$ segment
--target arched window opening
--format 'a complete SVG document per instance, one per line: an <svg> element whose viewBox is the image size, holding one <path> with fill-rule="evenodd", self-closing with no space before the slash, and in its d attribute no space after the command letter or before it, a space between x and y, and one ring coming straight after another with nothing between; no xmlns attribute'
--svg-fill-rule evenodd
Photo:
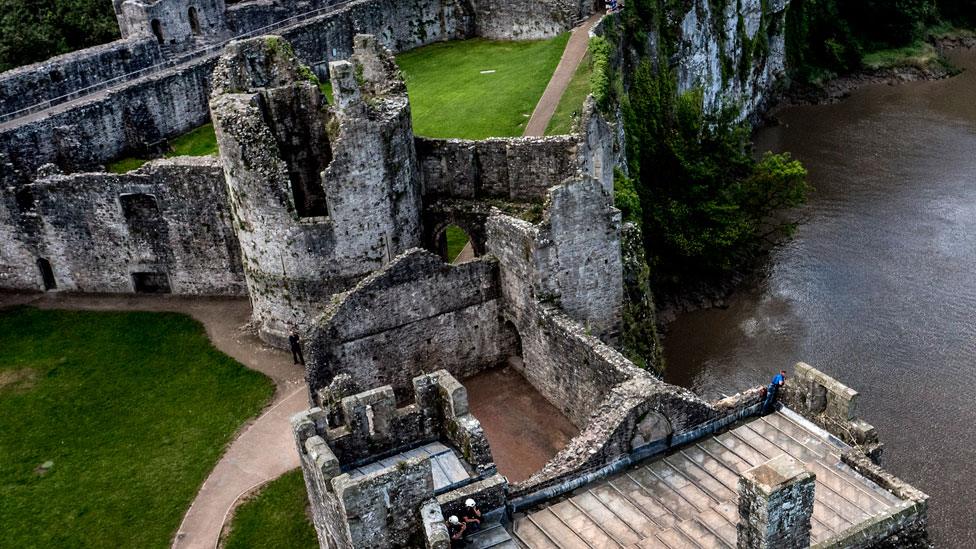
<svg viewBox="0 0 976 549"><path fill-rule="evenodd" d="M164 39L161 24L158 19L153 19L151 22L151 29L159 44L164 44Z"/></svg>
<svg viewBox="0 0 976 549"><path fill-rule="evenodd" d="M188 16L191 30L194 35L200 35L201 33L197 10L195 7L192 6L188 8Z"/></svg>
<svg viewBox="0 0 976 549"><path fill-rule="evenodd" d="M439 235L437 239L437 246L439 253L444 260L449 263L457 264L472 260L475 256L469 235L459 226L452 224L444 228Z"/></svg>
<svg viewBox="0 0 976 549"><path fill-rule="evenodd" d="M57 287L55 278L51 264L46 258L37 258L37 265L40 271L43 281L45 291L55 290Z"/></svg>

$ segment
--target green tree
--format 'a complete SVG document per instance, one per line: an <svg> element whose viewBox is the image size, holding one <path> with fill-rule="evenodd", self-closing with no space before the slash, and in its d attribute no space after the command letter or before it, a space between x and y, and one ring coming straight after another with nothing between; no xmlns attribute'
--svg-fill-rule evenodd
<svg viewBox="0 0 976 549"><path fill-rule="evenodd" d="M56 55L108 42L118 38L119 31L111 0L0 0L0 71L44 60Z"/></svg>

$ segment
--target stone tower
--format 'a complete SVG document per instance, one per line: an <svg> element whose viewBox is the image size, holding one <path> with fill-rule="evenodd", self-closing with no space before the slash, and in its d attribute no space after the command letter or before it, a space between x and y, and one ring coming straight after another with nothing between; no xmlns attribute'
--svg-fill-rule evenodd
<svg viewBox="0 0 976 549"><path fill-rule="evenodd" d="M372 36L356 36L352 59L330 64L336 105L329 105L312 73L298 63L289 44L279 37L267 36L229 44L215 69L210 107L223 165L235 230L241 245L245 276L259 333L269 344L284 345L289 327L303 326L329 303L329 298L390 261L394 256L421 243L421 193L406 88L391 55Z"/></svg>

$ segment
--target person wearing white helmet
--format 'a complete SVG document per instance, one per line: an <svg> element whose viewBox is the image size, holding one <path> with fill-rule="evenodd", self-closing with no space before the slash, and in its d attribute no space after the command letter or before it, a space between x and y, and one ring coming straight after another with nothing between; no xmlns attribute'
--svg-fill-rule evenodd
<svg viewBox="0 0 976 549"><path fill-rule="evenodd" d="M455 515L451 515L448 519L447 525L451 541L452 548L464 547L465 543L463 539L464 534L467 527L466 523L464 523Z"/></svg>
<svg viewBox="0 0 976 549"><path fill-rule="evenodd" d="M462 517L467 527L472 528L479 528L482 523L482 515L474 499L469 498L465 502L465 506Z"/></svg>

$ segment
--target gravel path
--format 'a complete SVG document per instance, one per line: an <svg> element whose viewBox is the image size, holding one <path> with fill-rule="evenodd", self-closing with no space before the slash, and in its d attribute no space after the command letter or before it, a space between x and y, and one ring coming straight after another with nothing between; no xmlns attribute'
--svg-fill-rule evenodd
<svg viewBox="0 0 976 549"><path fill-rule="evenodd" d="M590 29L603 17L604 13L597 13L592 16L581 25L573 30L559 63L542 96L536 106L529 121L522 136L531 137L543 137L550 121L559 103L587 50Z"/></svg>

